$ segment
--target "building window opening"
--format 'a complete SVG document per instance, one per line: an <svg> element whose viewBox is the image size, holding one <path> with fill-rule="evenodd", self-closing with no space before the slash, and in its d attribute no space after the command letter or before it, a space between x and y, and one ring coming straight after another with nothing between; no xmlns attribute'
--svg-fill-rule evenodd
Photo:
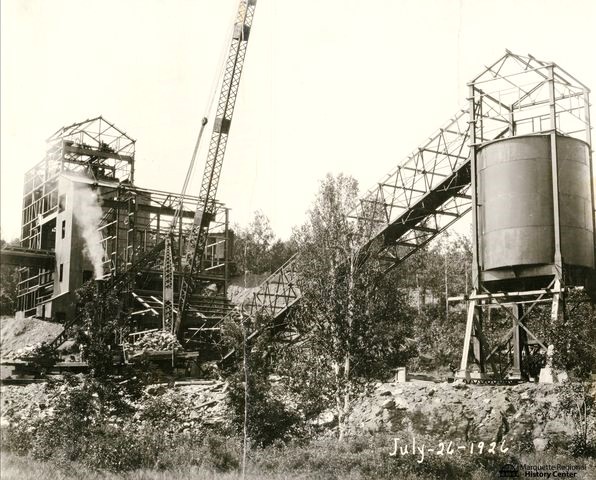
<svg viewBox="0 0 596 480"><path fill-rule="evenodd" d="M41 236L39 248L46 250L55 250L55 245L57 232L56 231L56 220L52 219L41 226Z"/></svg>
<svg viewBox="0 0 596 480"><path fill-rule="evenodd" d="M65 238L66 228L66 220L63 220L61 224L61 238L63 239Z"/></svg>
<svg viewBox="0 0 596 480"><path fill-rule="evenodd" d="M64 265L62 264L60 264L59 269L59 281L61 282L63 281L63 277Z"/></svg>

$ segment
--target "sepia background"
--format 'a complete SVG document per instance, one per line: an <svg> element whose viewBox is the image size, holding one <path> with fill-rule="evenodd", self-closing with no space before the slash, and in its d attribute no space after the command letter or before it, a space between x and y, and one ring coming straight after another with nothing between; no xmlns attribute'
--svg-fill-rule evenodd
<svg viewBox="0 0 596 480"><path fill-rule="evenodd" d="M596 1L442 1L261 0L243 77L218 197L232 209L232 221L245 225L255 209L263 209L278 236L287 239L293 226L301 223L322 177L328 172L352 174L366 190L445 122L466 99L466 83L507 49L558 63L592 88L596 85L596 65L593 54L596 43ZM236 0L107 0L102 2L79 0L6 0L2 2L1 88L2 140L1 228L4 239L18 237L22 174L45 155L45 139L60 127L102 114L137 140L137 184L179 192L199 127L214 90L214 72L219 72L228 41L222 32L229 32L236 6Z"/></svg>

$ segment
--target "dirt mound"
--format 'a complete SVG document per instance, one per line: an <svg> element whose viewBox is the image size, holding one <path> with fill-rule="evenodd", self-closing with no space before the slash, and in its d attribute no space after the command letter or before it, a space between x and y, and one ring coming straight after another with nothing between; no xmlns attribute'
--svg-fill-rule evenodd
<svg viewBox="0 0 596 480"><path fill-rule="evenodd" d="M20 349L43 342L53 340L63 329L62 325L35 319L33 318L17 319L9 317L2 317L0 320L0 356L4 358Z"/></svg>

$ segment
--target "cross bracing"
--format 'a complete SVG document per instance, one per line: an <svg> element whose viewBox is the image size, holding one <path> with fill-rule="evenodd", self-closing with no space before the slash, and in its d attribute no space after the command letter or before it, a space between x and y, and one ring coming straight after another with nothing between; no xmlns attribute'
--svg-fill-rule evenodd
<svg viewBox="0 0 596 480"><path fill-rule="evenodd" d="M389 271L417 252L472 209L472 175L470 157L470 146L520 134L540 134L549 131L554 122L556 132L590 142L588 88L555 63L541 61L530 55L524 56L507 51L497 61L486 67L470 84L469 108L461 109L438 130L361 197L357 206L349 215L349 220L356 223L358 255L364 258L374 257ZM256 292L222 321L237 321L242 316L269 318L269 326L279 325L290 309L300 301L300 276L296 254L260 285Z"/></svg>

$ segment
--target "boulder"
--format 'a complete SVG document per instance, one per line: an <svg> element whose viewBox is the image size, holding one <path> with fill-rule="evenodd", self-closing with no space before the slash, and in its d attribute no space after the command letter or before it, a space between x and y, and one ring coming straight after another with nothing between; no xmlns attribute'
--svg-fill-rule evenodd
<svg viewBox="0 0 596 480"><path fill-rule="evenodd" d="M534 438L533 441L534 448L536 452L541 452L547 449L549 442L547 439L543 438Z"/></svg>

